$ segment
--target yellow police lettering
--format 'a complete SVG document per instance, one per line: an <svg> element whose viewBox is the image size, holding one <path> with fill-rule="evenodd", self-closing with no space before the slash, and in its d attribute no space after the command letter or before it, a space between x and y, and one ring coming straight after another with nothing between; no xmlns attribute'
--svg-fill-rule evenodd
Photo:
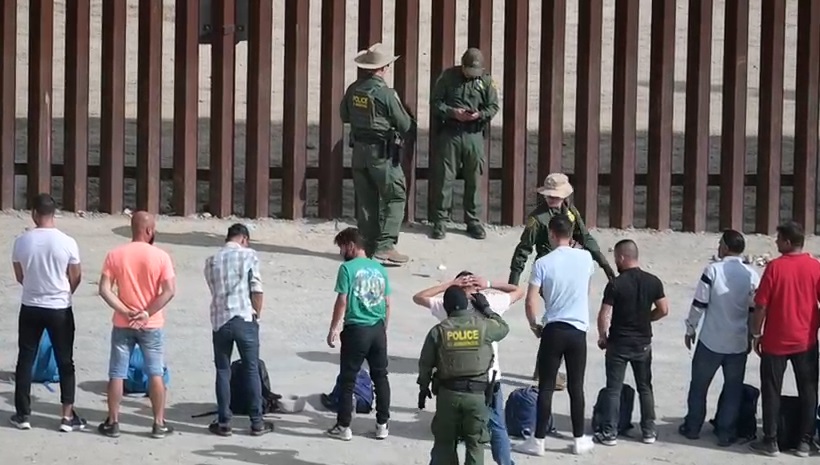
<svg viewBox="0 0 820 465"><path fill-rule="evenodd" d="M481 345L480 336L480 331L477 329L463 329L461 330L450 330L446 331L446 337L448 344L452 347L475 347Z"/></svg>
<svg viewBox="0 0 820 465"><path fill-rule="evenodd" d="M358 108L367 109L369 108L369 98L365 96L353 96L352 99L353 106Z"/></svg>

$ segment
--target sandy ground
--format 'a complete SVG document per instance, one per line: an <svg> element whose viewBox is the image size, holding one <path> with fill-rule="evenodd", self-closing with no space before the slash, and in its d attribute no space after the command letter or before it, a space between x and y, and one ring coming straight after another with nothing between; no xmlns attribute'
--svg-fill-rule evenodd
<svg viewBox="0 0 820 465"><path fill-rule="evenodd" d="M331 390L337 371L338 349L327 349L325 338L334 297L332 287L339 260L331 238L345 223L264 221L254 223L253 240L261 258L267 298L262 330L261 356L267 363L274 392L310 396L308 408L298 415L276 415L277 433L259 439L246 436L247 419L235 418L236 435L228 439L211 436L205 428L209 419L192 420L189 416L214 409L214 370L212 364L207 287L202 277L203 260L220 244L229 221L160 218L157 245L172 254L178 278L178 295L169 306L167 316L167 359L171 375L167 415L180 433L162 441L148 438L151 419L148 399L128 399L123 403L122 437L115 441L100 437L93 430L106 416L104 389L106 377L111 312L96 294L96 285L105 251L126 241L127 217L119 216L79 218L69 215L59 220L59 226L79 241L85 274L75 299L76 325L77 409L90 420L90 432L67 434L57 433L59 395L38 384L33 387L34 404L33 431L16 431L5 420L13 411L13 385L8 382L15 363L17 310L20 292L9 267L0 273L6 324L0 328L0 426L0 450L4 451L4 463L106 463L140 458L147 463L212 464L252 463L281 465L344 464L426 464L431 443L430 425L434 404L420 414L416 408L417 359L425 334L436 320L410 300L414 293L465 268L492 279L506 279L510 254L521 231L517 228L494 228L482 244L455 233L435 244L411 228L401 235L400 248L414 258L406 267L390 269L395 305L389 331L390 377L393 391L391 437L380 443L367 436L374 424L373 415L356 417L353 426L356 436L349 444L323 438L322 431L333 424L334 416L320 407L316 395ZM714 252L718 238L711 234L624 232L601 230L595 232L605 251L624 236L634 238L641 247L644 267L664 280L671 305L671 316L655 324L654 379L660 440L653 446L624 440L615 448L597 447L591 456L579 458L568 454L568 440L548 439L549 454L542 460L515 455L518 464L563 460L585 464L606 462L613 465L661 462L670 464L765 463L741 446L718 450L706 427L701 441L683 440L675 431L684 414L690 356L683 345L683 323L698 276ZM506 314L513 330L500 346L505 393L528 384L537 343L528 330L522 302ZM588 418L596 395L604 383L603 354L596 348L594 331L588 337L589 357L586 386ZM26 214L0 214L0 256L9 257L12 239L31 223ZM554 406L559 430L569 432L568 397L564 392L556 394ZM594 318L606 279L600 270L593 278L590 316ZM770 237L749 236L749 253L775 252ZM747 381L758 386L758 358L750 357ZM709 416L713 414L722 379L719 374L710 392ZM785 393L796 392L788 374ZM668 256L672 250L686 250L686 255ZM815 251L820 241L812 238L809 245ZM445 273L437 270L439 263L447 266ZM634 421L639 419L637 404Z"/></svg>
<svg viewBox="0 0 820 465"><path fill-rule="evenodd" d="M531 2L530 45L528 56L528 144L527 187L536 185L538 99L541 2ZM760 0L750 0L747 112L748 173L753 173L756 167L760 44ZM564 113L565 144L564 170L572 171L574 156L575 99L577 52L578 1L569 1L567 7ZM714 12L710 130L710 172L719 173L724 23L725 0L714 0ZM615 0L604 0L601 124L601 172L608 172L610 163ZM651 0L641 0L637 122L638 172L646 172L649 84ZM679 1L676 18L676 52L674 112L674 170L681 173L683 167L685 94L688 1ZM784 134L784 172L792 172L796 46L797 0L788 0L786 19ZM274 0L273 86L271 118L273 126L271 164L282 165L282 104L284 92L282 77L284 42L284 0ZM162 114L163 118L162 165L170 168L172 157L174 3L166 0L163 33L163 59ZM310 0L310 61L308 118L310 126L306 143L310 164L317 164L320 43L320 0ZM128 10L126 74L127 164L134 164L136 156L137 0L128 0ZM420 132L418 150L419 167L427 164L427 130L431 37L430 33L431 2L421 2L419 92L419 110ZM99 159L99 143L101 42L100 37L102 0L92 0L90 126L90 162L96 164ZM62 33L65 23L65 0L55 0L54 85L54 160L62 161L65 38ZM243 212L241 189L244 184L245 122L247 78L247 42L237 45L236 88L236 212ZM25 134L27 108L28 40L28 2L18 1L18 97L16 111L18 118L18 161L26 159ZM208 166L208 116L210 112L210 46L201 46L199 166ZM504 1L495 1L492 72L499 85L503 104L503 61L503 53ZM350 57L345 76L347 84L356 78L352 58L357 50L357 1L347 0L347 21L346 54ZM466 49L467 0L458 0L456 58ZM392 47L395 18L394 0L384 0L384 42ZM500 112L492 128L491 166L501 166L501 116ZM500 181L491 183L490 220L500 221ZM645 225L645 187L636 188L636 228ZM682 188L674 188L672 202L673 228L680 227ZM710 228L717 228L718 188L709 188ZM599 204L599 225L608 225L608 189L601 189ZM281 181L272 181L271 210L275 215L281 212ZM308 214L316 215L317 202L316 181L308 181ZM426 182L419 182L417 217L426 218ZM352 183L345 182L344 201L345 215L352 215L353 203ZM754 188L747 190L746 222L753 225ZM783 188L783 215L791 216L791 190ZM163 211L170 213L171 186L163 185ZM133 206L135 184L130 180L126 185L126 206ZM91 210L98 206L96 179L89 188ZM199 192L199 205L207 203L207 187L202 183ZM25 179L21 177L18 204L22 206ZM55 180L55 192L61 192L61 180Z"/></svg>

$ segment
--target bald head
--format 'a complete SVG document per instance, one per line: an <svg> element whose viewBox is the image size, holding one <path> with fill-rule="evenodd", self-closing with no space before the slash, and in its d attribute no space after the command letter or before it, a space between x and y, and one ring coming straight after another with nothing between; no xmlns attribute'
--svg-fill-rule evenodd
<svg viewBox="0 0 820 465"><path fill-rule="evenodd" d="M616 254L629 259L633 260L637 260L639 256L639 252L636 244L633 240L625 239L618 242L615 247L614 250Z"/></svg>
<svg viewBox="0 0 820 465"><path fill-rule="evenodd" d="M131 218L131 224L132 240L144 242L153 243L155 234L155 216L145 211L136 211Z"/></svg>

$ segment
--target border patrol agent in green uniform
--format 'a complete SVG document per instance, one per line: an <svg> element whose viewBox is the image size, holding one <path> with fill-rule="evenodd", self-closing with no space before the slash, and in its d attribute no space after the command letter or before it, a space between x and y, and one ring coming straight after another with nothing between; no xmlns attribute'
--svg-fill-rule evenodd
<svg viewBox="0 0 820 465"><path fill-rule="evenodd" d="M492 342L498 342L509 334L509 326L500 316L492 311L485 297L480 294L474 294L474 310L470 309L467 296L461 287L455 285L448 288L443 297L443 305L449 317L428 331L419 360L419 408L423 410L427 398L436 395L436 411L431 427L434 438L430 465L453 465L458 463L457 446L460 439L465 443L466 454L464 464L469 465L484 465L484 445L491 440L487 425L489 410L497 386L496 379L490 380L488 374L493 362Z"/></svg>
<svg viewBox="0 0 820 465"><path fill-rule="evenodd" d="M437 195L430 218L433 223L432 239L441 239L445 237L444 222L448 219L453 202L453 185L459 171L464 180L464 197L463 201L468 234L475 239L485 239L486 233L478 218L481 205L478 186L480 177L488 167L484 152L485 143L484 134L499 109L497 88L490 74L485 73L483 54L476 48L469 48L462 56L461 65L447 69L439 76L431 92L431 136L434 142L434 172Z"/></svg>
<svg viewBox="0 0 820 465"><path fill-rule="evenodd" d="M401 163L401 147L404 139L412 135L417 125L408 113L395 90L389 87L384 79L385 70L399 57L385 51L382 44L376 43L368 49L359 52L354 60L359 68L371 71L365 76L360 78L348 87L340 106L341 122L350 124L350 138L353 149L352 160L353 183L358 204L357 215L357 226L366 238L368 255L382 261L398 264L406 263L409 259L395 249L404 215L406 200L406 182Z"/></svg>
<svg viewBox="0 0 820 465"><path fill-rule="evenodd" d="M605 272L610 281L616 277L614 271L601 251L597 242L589 232L577 208L566 200L573 193L573 189L566 175L562 173L552 173L547 176L542 187L538 188L537 192L544 197L545 202L536 207L528 216L526 227L515 250L511 261L509 283L518 285L520 276L524 269L527 261L534 247L536 251L536 260L550 252L553 248L549 241L548 223L555 214L565 214L574 224L573 239L591 253L593 258Z"/></svg>

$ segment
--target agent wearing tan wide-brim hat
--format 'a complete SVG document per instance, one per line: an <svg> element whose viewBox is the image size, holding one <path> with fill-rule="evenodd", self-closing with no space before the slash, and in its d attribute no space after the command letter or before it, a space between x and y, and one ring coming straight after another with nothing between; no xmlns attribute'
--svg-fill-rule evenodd
<svg viewBox="0 0 820 465"><path fill-rule="evenodd" d="M605 272L610 281L615 277L615 273L595 240L586 227L579 210L568 200L574 190L568 178L564 173L551 173L535 191L545 199L528 216L526 226L516 247L511 261L509 283L517 285L530 255L534 248L536 252L536 261L554 249L549 240L548 223L553 216L560 214L566 215L574 225L573 240L591 253L593 258Z"/></svg>
<svg viewBox="0 0 820 465"><path fill-rule="evenodd" d="M381 261L396 264L404 264L410 259L395 249L403 220L406 201L406 183L400 160L389 151L396 137L406 139L415 131L416 123L406 109L395 90L389 87L384 79L387 68L399 58L379 42L359 52L354 59L357 67L369 71L348 87L340 105L340 115L342 122L350 125L350 141L353 148L352 163L352 174L355 194L358 201L356 214L358 230L365 236L367 255Z"/></svg>

